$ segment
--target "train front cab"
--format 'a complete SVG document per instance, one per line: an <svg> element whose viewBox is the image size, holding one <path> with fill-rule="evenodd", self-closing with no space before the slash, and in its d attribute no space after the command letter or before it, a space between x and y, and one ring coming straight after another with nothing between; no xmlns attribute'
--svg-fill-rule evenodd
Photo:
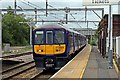
<svg viewBox="0 0 120 80"><path fill-rule="evenodd" d="M54 29L50 30L43 29L39 30L34 30L33 33L33 57L35 61L36 67L42 69L46 69L51 67L55 69L60 69L66 62L67 54L66 50L67 52L66 48L67 48L66 42L67 44L66 37L66 31L63 29Z"/></svg>

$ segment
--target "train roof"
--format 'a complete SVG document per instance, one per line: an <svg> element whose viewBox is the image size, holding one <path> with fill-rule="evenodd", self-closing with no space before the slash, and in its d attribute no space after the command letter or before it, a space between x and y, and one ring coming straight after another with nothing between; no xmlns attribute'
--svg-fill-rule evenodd
<svg viewBox="0 0 120 80"><path fill-rule="evenodd" d="M80 33L69 28L70 25L64 24L46 24L41 26L38 28L33 29L36 30L49 28L53 28L57 29L58 28L62 28L69 31L74 33L79 34L85 37L84 35Z"/></svg>
<svg viewBox="0 0 120 80"><path fill-rule="evenodd" d="M82 34L74 30L69 28L70 25L66 24L63 24L63 26L65 26L67 30L68 30L77 34L79 34L85 37L87 37Z"/></svg>
<svg viewBox="0 0 120 80"><path fill-rule="evenodd" d="M64 27L58 24L45 24L43 25L42 25L38 28L35 29L39 29L52 28L64 28Z"/></svg>

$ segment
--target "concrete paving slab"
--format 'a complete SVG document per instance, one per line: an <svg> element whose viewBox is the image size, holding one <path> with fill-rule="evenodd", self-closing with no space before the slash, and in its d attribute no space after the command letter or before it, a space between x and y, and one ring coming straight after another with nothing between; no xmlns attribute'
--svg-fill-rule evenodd
<svg viewBox="0 0 120 80"><path fill-rule="evenodd" d="M103 58L97 49L97 47L92 47L92 49L88 63L85 71L83 76L84 80L86 78L94 78L105 79L103 78L108 79L112 79L110 78L118 79L118 76L116 72L114 66L113 69L108 69L109 66L108 61L107 59Z"/></svg>

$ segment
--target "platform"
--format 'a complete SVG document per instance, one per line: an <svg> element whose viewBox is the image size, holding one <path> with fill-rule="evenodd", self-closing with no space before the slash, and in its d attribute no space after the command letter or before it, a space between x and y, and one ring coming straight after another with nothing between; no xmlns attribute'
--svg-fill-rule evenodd
<svg viewBox="0 0 120 80"><path fill-rule="evenodd" d="M49 79L61 78L64 79L69 78L73 78L78 79L78 78L82 79L95 78L93 79L98 78L102 78L100 79L107 78L113 78L118 79L117 71L116 73L114 66L113 69L108 69L108 63L107 59L103 58L102 57L99 52L97 48L98 47L91 47L90 45L86 45L86 46L82 51L77 54L78 55L74 57L76 58L74 58L69 62L55 74Z"/></svg>
<svg viewBox="0 0 120 80"><path fill-rule="evenodd" d="M89 60L85 70L84 74L82 78L84 79L85 78L101 78L106 79L104 78L111 79L109 78L116 79L117 80L118 78L117 72L116 71L114 66L114 64L112 69L109 69L109 66L108 59L102 57L99 52L97 48L98 47L92 47L92 48Z"/></svg>
<svg viewBox="0 0 120 80"><path fill-rule="evenodd" d="M83 71L88 60L88 59L91 49L90 45L86 45L86 47L80 52L69 62L62 68L54 75L50 78L80 78L80 76Z"/></svg>

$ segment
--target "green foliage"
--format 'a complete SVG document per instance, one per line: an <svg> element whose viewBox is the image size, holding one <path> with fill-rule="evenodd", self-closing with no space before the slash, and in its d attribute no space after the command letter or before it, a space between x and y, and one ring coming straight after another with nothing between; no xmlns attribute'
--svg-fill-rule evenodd
<svg viewBox="0 0 120 80"><path fill-rule="evenodd" d="M92 45L97 46L98 36L97 31L93 37L92 36L92 41L89 43Z"/></svg>
<svg viewBox="0 0 120 80"><path fill-rule="evenodd" d="M92 38L92 41L89 43L92 45L97 46L97 42L98 38L96 33Z"/></svg>
<svg viewBox="0 0 120 80"><path fill-rule="evenodd" d="M12 45L16 45L17 47L17 45L21 46L24 45L28 45L29 43L29 26L28 25L24 23L19 23L21 22L25 22L29 20L27 20L23 17L20 15L16 15L12 12L14 11L9 10L11 9L10 6L7 13L2 15L2 27L3 29L2 28L3 32L2 30L3 34L2 32L3 36L2 40L3 38L3 43L10 43Z"/></svg>
<svg viewBox="0 0 120 80"><path fill-rule="evenodd" d="M96 46L97 44L96 45L95 40L92 40L90 44Z"/></svg>

